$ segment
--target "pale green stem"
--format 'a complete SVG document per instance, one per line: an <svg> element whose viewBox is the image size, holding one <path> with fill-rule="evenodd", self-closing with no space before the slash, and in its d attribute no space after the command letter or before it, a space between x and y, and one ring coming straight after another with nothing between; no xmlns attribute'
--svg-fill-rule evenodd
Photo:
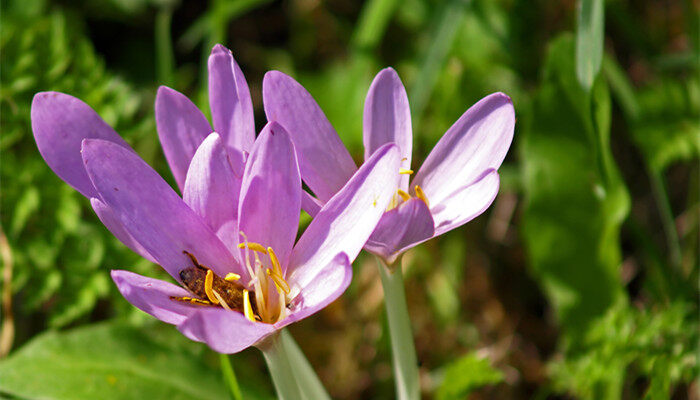
<svg viewBox="0 0 700 400"><path fill-rule="evenodd" d="M220 359L222 372L225 381L230 391L232 400L242 400L242 396L238 382L234 372L233 367L230 361L229 355L225 354L220 354Z"/></svg>
<svg viewBox="0 0 700 400"><path fill-rule="evenodd" d="M282 331L272 337L261 347L279 399L292 400L300 399L317 400L331 400L329 396L318 377L303 353L292 337L286 330Z"/></svg>
<svg viewBox="0 0 700 400"><path fill-rule="evenodd" d="M290 362L288 351L280 334L273 334L261 348L271 376L277 395L278 399L283 400L292 400L303 399L301 390L296 380L294 372L294 366Z"/></svg>
<svg viewBox="0 0 700 400"><path fill-rule="evenodd" d="M306 357L289 332L285 329L281 332L280 336L288 355L290 362L294 367L294 372L299 386L306 398L318 400L329 400L331 399L323 385Z"/></svg>
<svg viewBox="0 0 700 400"><path fill-rule="evenodd" d="M385 264L383 260L377 257L378 265L385 297L385 304L388 321L392 355L392 359L397 399L402 400L418 400L420 396L419 376L415 348L409 316L406 301L402 269L399 261L391 268Z"/></svg>
<svg viewBox="0 0 700 400"><path fill-rule="evenodd" d="M657 168L649 167L648 169L651 181L652 188L660 214L669 251L671 264L677 273L681 271L682 253L679 237L676 229L675 222L671 208L669 199L662 174Z"/></svg>

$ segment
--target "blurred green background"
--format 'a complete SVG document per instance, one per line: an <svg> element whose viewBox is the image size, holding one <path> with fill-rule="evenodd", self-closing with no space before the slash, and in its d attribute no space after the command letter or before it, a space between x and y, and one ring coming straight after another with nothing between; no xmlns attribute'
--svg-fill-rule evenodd
<svg viewBox="0 0 700 400"><path fill-rule="evenodd" d="M153 108L156 88L163 83L187 94L207 113L206 57L215 42L231 48L250 85L259 130L265 123L261 100L261 81L265 71L276 68L297 78L315 97L359 163L362 155L361 120L364 97L374 74L387 65L395 67L407 88L413 113L414 167L418 166L444 132L471 104L490 92L502 91L513 97L517 119L514 143L501 171L502 189L492 208L473 222L407 253L404 258L409 308L415 333L424 397L439 399L570 399L698 399L698 290L700 110L699 1L586 1L579 13L576 0L386 0L194 1L158 0L4 0L0 10L0 182L2 281L2 335L0 339L0 397L25 399L226 398L228 393L217 355L129 305L112 285L108 270L119 267L159 278L166 274L126 249L97 221L88 201L57 178L41 159L33 140L29 117L31 99L37 91L58 90L85 100L172 184L156 135ZM354 281L345 295L323 311L290 329L335 399L393 399L393 384L381 286L373 259L363 254L354 264ZM272 387L259 351L251 349L230 357L245 398L272 398Z"/></svg>

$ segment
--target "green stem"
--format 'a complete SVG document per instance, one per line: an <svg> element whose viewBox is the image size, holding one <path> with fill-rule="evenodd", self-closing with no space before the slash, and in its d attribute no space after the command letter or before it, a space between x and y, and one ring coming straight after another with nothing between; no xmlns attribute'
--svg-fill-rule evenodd
<svg viewBox="0 0 700 400"><path fill-rule="evenodd" d="M172 13L172 8L165 6L158 11L155 21L155 36L156 54L157 74L160 83L169 86L173 86L174 66L175 62L170 32Z"/></svg>
<svg viewBox="0 0 700 400"><path fill-rule="evenodd" d="M242 396L233 367L227 354L220 354L220 359L222 372L225 381L231 393L231 398L234 400L242 400Z"/></svg>
<svg viewBox="0 0 700 400"><path fill-rule="evenodd" d="M280 334L281 340L286 350L291 365L294 366L294 373L298 384L305 397L305 398L319 400L329 400L331 399L323 385L309 362L289 332L285 329Z"/></svg>
<svg viewBox="0 0 700 400"><path fill-rule="evenodd" d="M268 367L278 398L282 400L292 400L303 399L301 390L294 374L294 366L290 362L288 351L280 334L274 334L261 349Z"/></svg>
<svg viewBox="0 0 700 400"><path fill-rule="evenodd" d="M649 173L651 180L652 189L658 206L670 254L671 263L677 273L681 271L682 253L680 243L673 216L667 192L660 171L653 168L648 168Z"/></svg>
<svg viewBox="0 0 700 400"><path fill-rule="evenodd" d="M377 256L378 266L385 297L385 304L388 321L392 354L392 359L397 397L401 400L418 400L420 396L419 377L415 348L406 301L402 269L400 263L395 264L393 269L387 265Z"/></svg>

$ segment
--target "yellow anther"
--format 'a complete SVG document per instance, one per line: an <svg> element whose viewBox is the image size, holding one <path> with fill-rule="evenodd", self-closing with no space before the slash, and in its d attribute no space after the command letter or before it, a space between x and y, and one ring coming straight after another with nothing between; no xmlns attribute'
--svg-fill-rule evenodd
<svg viewBox="0 0 700 400"><path fill-rule="evenodd" d="M426 205L427 206L429 207L429 201L425 194L420 186L416 185L414 189L415 189L416 197L420 198Z"/></svg>
<svg viewBox="0 0 700 400"><path fill-rule="evenodd" d="M241 243L237 246L242 249L246 247L250 249L251 250L267 254L267 249L266 251L265 247L258 243L252 242L248 242L246 243Z"/></svg>
<svg viewBox="0 0 700 400"><path fill-rule="evenodd" d="M404 191L398 188L397 193L404 201L408 201L411 198L409 194Z"/></svg>
<svg viewBox="0 0 700 400"><path fill-rule="evenodd" d="M253 312L252 305L251 306L249 291L244 289L243 291L244 299L244 316L248 319L253 322L255 322L255 316Z"/></svg>
<svg viewBox="0 0 700 400"><path fill-rule="evenodd" d="M207 270L204 287L206 295L209 301L214 304L219 304L219 301L215 295L213 290L212 288L213 284L213 280L214 274L212 270Z"/></svg>
<svg viewBox="0 0 700 400"><path fill-rule="evenodd" d="M228 273L225 277L224 279L229 282L236 281L240 280L241 276L239 274L233 273Z"/></svg>
<svg viewBox="0 0 700 400"><path fill-rule="evenodd" d="M267 275L271 277L277 288L282 291L286 294L290 294L290 288L288 284L281 275L279 275L270 269L268 268L266 271Z"/></svg>
<svg viewBox="0 0 700 400"><path fill-rule="evenodd" d="M414 173L414 171L410 169L404 168L399 168L399 174L403 174L410 175Z"/></svg>
<svg viewBox="0 0 700 400"><path fill-rule="evenodd" d="M282 272L281 265L274 251L271 247L267 247L267 251L269 255L272 264L273 270L276 274L282 277Z"/></svg>

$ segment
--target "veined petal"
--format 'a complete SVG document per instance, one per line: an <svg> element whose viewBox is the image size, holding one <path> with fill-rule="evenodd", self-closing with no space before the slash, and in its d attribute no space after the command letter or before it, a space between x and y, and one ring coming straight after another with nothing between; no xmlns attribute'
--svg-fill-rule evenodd
<svg viewBox="0 0 700 400"><path fill-rule="evenodd" d="M396 71L392 68L385 68L377 74L370 87L365 102L363 120L363 139L365 150L365 159L369 158L379 147L387 143L395 143L399 148L402 161L401 167L410 170L412 146L412 129L410 109L406 91ZM410 175L401 175L400 180L400 188L407 192Z"/></svg>
<svg viewBox="0 0 700 400"><path fill-rule="evenodd" d="M484 98L467 110L443 136L429 155L416 175L410 186L419 185L427 196L431 204L438 204L458 189L476 180L482 172L488 169L498 169L505 157L513 137L515 118L512 100L503 93L495 93Z"/></svg>
<svg viewBox="0 0 700 400"><path fill-rule="evenodd" d="M72 96L57 92L40 92L34 96L31 108L31 121L33 133L40 153L51 169L63 180L88 198L97 197L97 192L94 188L84 168L80 154L82 140L88 138L103 139L130 149L129 145L89 106L82 101Z"/></svg>
<svg viewBox="0 0 700 400"><path fill-rule="evenodd" d="M114 214L110 208L100 200L96 198L90 198L90 204L100 220L111 233L125 245L138 254L152 262L157 263L153 257L135 240L131 234L127 232L120 220Z"/></svg>
<svg viewBox="0 0 700 400"><path fill-rule="evenodd" d="M400 155L395 144L387 144L376 151L363 165L344 187L323 206L299 240L292 253L290 260L290 281L295 282L302 288L306 285L339 253L345 253L350 260L354 260L376 226L385 210L398 185L398 167L400 163Z"/></svg>
<svg viewBox="0 0 700 400"><path fill-rule="evenodd" d="M218 233L224 225L232 223L236 226L240 190L242 177L235 174L227 150L220 137L217 133L211 133L200 145L192 160L187 175L183 192L183 199L186 204L205 221L213 231ZM238 235L228 229L222 229L223 237L219 236L232 252L236 248Z"/></svg>
<svg viewBox="0 0 700 400"><path fill-rule="evenodd" d="M296 236L299 222L301 202L301 180L294 147L288 133L277 122L270 122L259 135L248 158L241 188L241 197L239 205L239 230L246 234L249 241L272 247L280 261L284 270Z"/></svg>
<svg viewBox="0 0 700 400"><path fill-rule="evenodd" d="M500 180L496 170L491 169L484 172L475 182L457 190L437 204L432 205L431 210L435 223L435 236L440 235L448 231L467 223L481 214L492 204L498 193Z"/></svg>
<svg viewBox="0 0 700 400"><path fill-rule="evenodd" d="M433 237L434 233L434 223L430 211L423 200L416 198L411 198L383 215L381 219L364 248L368 251L383 258L387 263L392 264L401 253L416 245Z"/></svg>
<svg viewBox="0 0 700 400"><path fill-rule="evenodd" d="M191 160L202 141L213 131L204 115L185 95L165 86L160 86L156 95L155 110L156 122L158 134L164 153L174 177L180 189L184 188L186 176Z"/></svg>
<svg viewBox="0 0 700 400"><path fill-rule="evenodd" d="M350 261L345 253L341 253L336 256L324 267L318 270L315 276L307 278L305 286L295 288L296 282L290 282L294 290L298 290L298 295L290 302L290 314L284 319L274 325L278 329L307 317L317 312L327 306L341 295L346 290L350 283L352 278L352 269Z"/></svg>
<svg viewBox="0 0 700 400"><path fill-rule="evenodd" d="M134 153L110 142L96 139L83 140L82 153L86 170L101 199L111 210L127 231L169 274L180 282L179 271L192 264L183 251L188 251L197 257L202 264L210 268L220 276L225 276L227 272L243 273L243 270L223 244L202 219L187 206L184 202L156 172Z"/></svg>
<svg viewBox="0 0 700 400"><path fill-rule="evenodd" d="M222 139L228 147L242 151L251 151L255 137L254 112L248 85L242 72L229 50L222 45L218 44L213 48L208 60L209 82L209 98L213 124L216 131L221 134Z"/></svg>
<svg viewBox="0 0 700 400"><path fill-rule="evenodd" d="M178 326L178 330L192 340L203 342L215 351L225 354L237 353L259 342L269 335L277 330L274 325L249 321L242 313L224 310L223 308L203 308L196 313L192 315Z"/></svg>
<svg viewBox="0 0 700 400"><path fill-rule="evenodd" d="M265 75L263 83L263 99L265 111L268 121L277 121L289 132L298 154L300 171L304 180L319 199L324 203L346 184L357 168L352 158L323 112L310 94L294 79L278 71L270 71Z"/></svg>
<svg viewBox="0 0 700 400"><path fill-rule="evenodd" d="M111 276L117 287L126 300L136 307L162 321L167 323L176 325L182 323L190 316L198 311L197 307L186 303L172 300L171 296L179 297L186 296L193 296L186 290L176 285L160 280L146 277L128 271L120 270L111 270Z"/></svg>

